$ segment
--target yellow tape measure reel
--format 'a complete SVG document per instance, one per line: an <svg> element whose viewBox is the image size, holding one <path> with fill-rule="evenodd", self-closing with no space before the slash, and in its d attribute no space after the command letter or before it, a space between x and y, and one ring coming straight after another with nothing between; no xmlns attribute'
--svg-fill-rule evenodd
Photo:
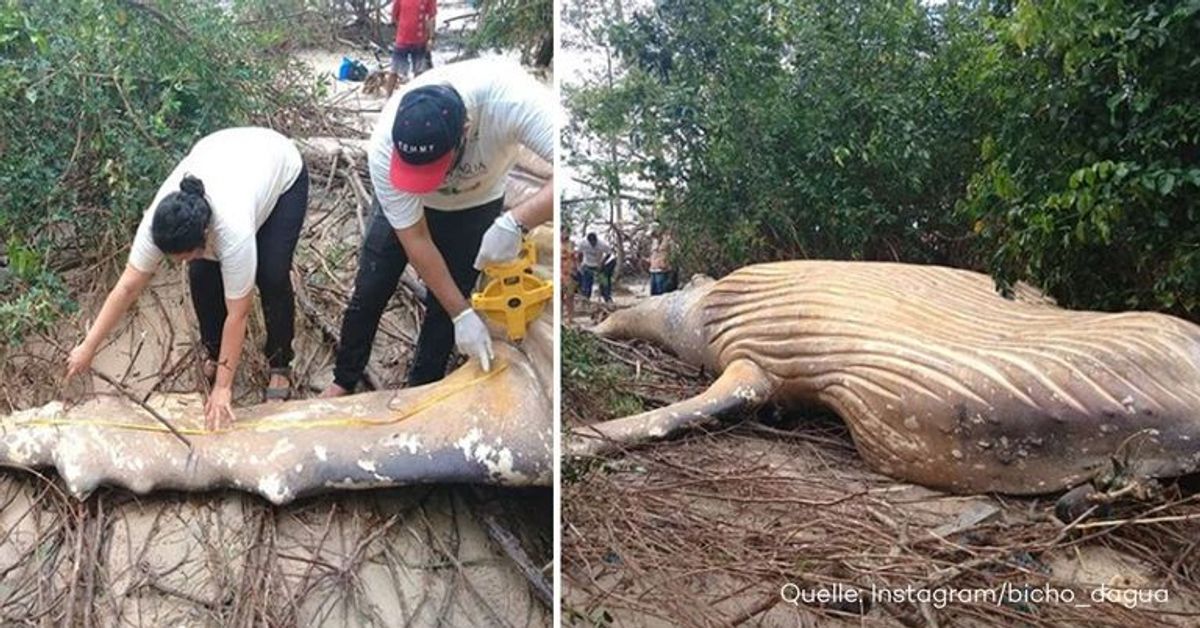
<svg viewBox="0 0 1200 628"><path fill-rule="evenodd" d="M471 303L472 307L490 319L505 326L509 339L515 341L523 338L530 322L537 318L553 294L553 284L536 276L532 271L536 261L536 248L532 242L525 240L517 258L510 262L488 266L483 269L487 282L483 289L472 294Z"/></svg>

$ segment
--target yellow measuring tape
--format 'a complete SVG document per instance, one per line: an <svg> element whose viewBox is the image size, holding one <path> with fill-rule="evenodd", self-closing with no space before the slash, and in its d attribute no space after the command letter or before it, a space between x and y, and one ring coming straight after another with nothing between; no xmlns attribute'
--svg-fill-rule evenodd
<svg viewBox="0 0 1200 628"><path fill-rule="evenodd" d="M325 427L365 427L395 424L412 417L470 387L494 377L507 368L507 363L495 362L491 370L444 391L440 391L423 399L412 408L395 414L392 418L377 420L349 417L302 422L266 419L235 424L231 427L223 430L209 430L201 428L177 428L178 432L185 435L203 436L243 431L274 431L286 429L309 429ZM75 419L61 419L47 418L27 421L19 424L33 426L78 426L85 425L144 432L171 433L166 427L157 423L139 423L112 421L90 421Z"/></svg>

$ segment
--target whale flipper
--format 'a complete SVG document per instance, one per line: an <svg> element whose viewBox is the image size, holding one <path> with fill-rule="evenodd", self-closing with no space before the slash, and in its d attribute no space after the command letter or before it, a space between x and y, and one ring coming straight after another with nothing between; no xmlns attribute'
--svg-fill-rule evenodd
<svg viewBox="0 0 1200 628"><path fill-rule="evenodd" d="M578 428L569 438L568 449L573 455L598 455L617 449L660 439L690 428L698 427L732 411L756 407L769 399L775 390L776 384L766 372L750 360L738 359L729 364L719 378L701 394L679 402L632 416Z"/></svg>

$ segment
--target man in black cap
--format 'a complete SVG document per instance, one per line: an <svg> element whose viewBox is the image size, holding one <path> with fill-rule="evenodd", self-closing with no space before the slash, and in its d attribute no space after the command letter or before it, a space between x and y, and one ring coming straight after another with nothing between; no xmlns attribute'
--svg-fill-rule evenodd
<svg viewBox="0 0 1200 628"><path fill-rule="evenodd" d="M551 92L513 63L475 59L426 72L391 97L381 113L371 140L368 159L376 203L360 254L354 292L343 318L333 383L321 396L339 396L352 392L366 367L382 313L396 288L406 263L411 263L428 287L425 316L407 380L410 387L442 379L453 346L489 371L493 347L485 324L466 299L484 265L516 258L523 233L552 217L553 180L511 211L502 211L506 177L522 144L552 164L554 139L554 102Z"/></svg>

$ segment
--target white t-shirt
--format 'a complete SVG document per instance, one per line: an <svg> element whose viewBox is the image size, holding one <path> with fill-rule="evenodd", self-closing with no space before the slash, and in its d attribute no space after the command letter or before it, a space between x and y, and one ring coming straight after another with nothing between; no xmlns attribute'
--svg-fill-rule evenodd
<svg viewBox="0 0 1200 628"><path fill-rule="evenodd" d="M371 138L369 160L369 168L374 189L386 217L393 228L402 229L416 224L422 216L424 206L450 211L472 208L500 198L504 194L507 175L516 159L519 146L523 144L547 161L553 162L555 102L551 91L514 63L487 59L479 59L442 66L424 73L393 94L382 110ZM389 173L394 147L391 134L396 112L403 95L412 88L432 84L448 84L456 90L464 102L470 127L462 158L457 168L449 173L439 189L429 194L417 195L396 190L390 182Z"/></svg>
<svg viewBox="0 0 1200 628"><path fill-rule="evenodd" d="M141 272L154 273L163 255L153 241L150 229L154 212L161 200L170 193L179 190L179 184L185 174L191 174L203 181L206 196L213 213L210 234L204 253L204 258L220 262L225 295L228 300L246 296L253 287L257 268L256 232L268 218L278 199L295 181L303 167L301 155L293 143L283 135L266 128L244 127L221 130L199 140L161 185L140 223L130 253L129 264Z"/></svg>
<svg viewBox="0 0 1200 628"><path fill-rule="evenodd" d="M597 239L597 243L594 247L585 239L578 245L577 249L580 253L582 258L582 265L589 267L600 267L603 263L605 259L612 250L607 244Z"/></svg>

